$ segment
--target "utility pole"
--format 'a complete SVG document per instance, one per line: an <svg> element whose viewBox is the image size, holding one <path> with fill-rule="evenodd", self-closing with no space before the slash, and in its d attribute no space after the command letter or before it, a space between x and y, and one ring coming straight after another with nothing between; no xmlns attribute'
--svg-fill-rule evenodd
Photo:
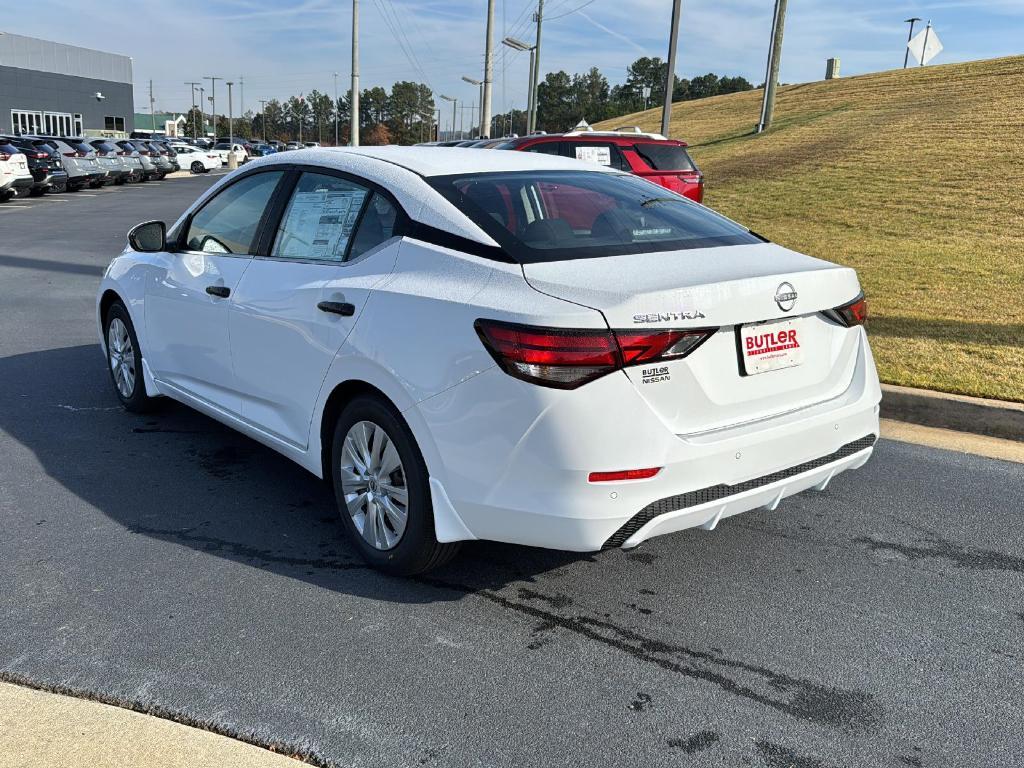
<svg viewBox="0 0 1024 768"><path fill-rule="evenodd" d="M669 135L676 64L677 45L681 10L681 0L673 0L673 5L665 87L661 125L661 134L668 137Z"/></svg>
<svg viewBox="0 0 1024 768"><path fill-rule="evenodd" d="M245 112L244 107L244 77L239 75L240 95L240 117L244 116Z"/></svg>
<svg viewBox="0 0 1024 768"><path fill-rule="evenodd" d="M333 73L334 83L334 93L335 97L334 102L334 122L335 134L334 145L336 148L339 144L339 109L338 86L338 79L339 73L335 72Z"/></svg>
<svg viewBox="0 0 1024 768"><path fill-rule="evenodd" d="M776 0L771 42L769 53L762 107L760 122L757 127L757 133L761 133L769 129L773 117L774 103L781 57L784 25L787 0Z"/></svg>
<svg viewBox="0 0 1024 768"><path fill-rule="evenodd" d="M261 105L261 118L263 141L264 145L267 141L266 124L266 114L265 110L267 102L267 100L260 99L259 101Z"/></svg>
<svg viewBox="0 0 1024 768"><path fill-rule="evenodd" d="M191 86L192 106L193 137L197 137L198 135L196 131L195 115L194 114L196 106L195 93L196 87L200 83L192 82L186 82L186 84Z"/></svg>
<svg viewBox="0 0 1024 768"><path fill-rule="evenodd" d="M906 20L904 23L909 23L910 27L907 41L908 45L913 36L914 24L922 19L918 17L913 17ZM904 70L908 67L909 54L909 47L905 46L905 56L903 66Z"/></svg>
<svg viewBox="0 0 1024 768"><path fill-rule="evenodd" d="M226 84L228 88L229 104L229 140L228 169L233 170L237 168L237 159L235 156L233 134L233 114L232 91L233 81L227 81Z"/></svg>
<svg viewBox="0 0 1024 768"><path fill-rule="evenodd" d="M153 84L152 78L149 81L149 100L151 113L151 117L152 133L156 133L156 128L154 107Z"/></svg>
<svg viewBox="0 0 1024 768"><path fill-rule="evenodd" d="M212 118L214 138L216 139L217 133L217 120L215 94L215 84L217 80L223 79L219 77L214 77L204 76L202 79L211 81L211 90Z"/></svg>
<svg viewBox="0 0 1024 768"><path fill-rule="evenodd" d="M200 85L198 89L200 94L199 104L200 110L200 114L201 132L204 139L206 135L205 110L205 88ZM196 139L200 136L197 134Z"/></svg>
<svg viewBox="0 0 1024 768"><path fill-rule="evenodd" d="M299 98L298 130L298 142L301 149L302 141L302 131L304 119L304 109L305 105L304 98L304 94L300 93Z"/></svg>
<svg viewBox="0 0 1024 768"><path fill-rule="evenodd" d="M544 0L538 0L538 10L535 15L536 27L536 38L534 47L533 66L533 78L531 90L533 98L533 103L528 132L534 132L537 128L537 113L538 109L537 98L538 83L540 79L541 55L541 36L543 17L543 10Z"/></svg>
<svg viewBox="0 0 1024 768"><path fill-rule="evenodd" d="M360 120L359 95L359 67L358 28L359 18L358 14L359 0L353 0L352 47L351 101L350 106L351 116L350 145L354 147L359 146L359 124Z"/></svg>
<svg viewBox="0 0 1024 768"><path fill-rule="evenodd" d="M494 22L495 0L488 0L485 47L485 59L484 80L481 104L480 138L489 138L491 133L492 95L493 57L492 32Z"/></svg>

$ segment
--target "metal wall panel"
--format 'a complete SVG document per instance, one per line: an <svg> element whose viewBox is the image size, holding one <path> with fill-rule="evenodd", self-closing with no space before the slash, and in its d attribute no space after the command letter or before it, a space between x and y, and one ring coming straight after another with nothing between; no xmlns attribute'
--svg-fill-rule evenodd
<svg viewBox="0 0 1024 768"><path fill-rule="evenodd" d="M83 115L83 127L87 130L103 130L105 115L124 117L126 131L134 131L134 97L132 84L98 79L79 77L5 66L0 61L0 132L12 131L11 109L45 112L62 112ZM105 98L100 102L95 95L99 91Z"/></svg>
<svg viewBox="0 0 1024 768"><path fill-rule="evenodd" d="M126 56L8 33L0 31L0 66L13 67L29 70L120 83L132 84L132 59Z"/></svg>

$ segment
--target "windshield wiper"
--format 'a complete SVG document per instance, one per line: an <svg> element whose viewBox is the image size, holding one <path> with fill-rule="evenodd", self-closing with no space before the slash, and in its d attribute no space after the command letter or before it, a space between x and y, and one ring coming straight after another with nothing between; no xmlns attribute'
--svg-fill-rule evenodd
<svg viewBox="0 0 1024 768"><path fill-rule="evenodd" d="M640 203L641 207L646 207L650 205L658 203L673 202L679 202L681 198L675 197L657 197L655 198L650 198Z"/></svg>

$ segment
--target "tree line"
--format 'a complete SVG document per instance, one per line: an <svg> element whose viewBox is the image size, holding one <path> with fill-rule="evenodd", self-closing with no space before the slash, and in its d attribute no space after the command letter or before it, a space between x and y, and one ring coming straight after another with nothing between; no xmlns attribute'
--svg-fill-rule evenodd
<svg viewBox="0 0 1024 768"><path fill-rule="evenodd" d="M663 101L667 64L658 57L640 57L627 68L627 78L623 84L612 86L598 68L594 67L582 74L570 74L564 71L548 73L538 85L538 129L550 132L568 131L582 119L590 123L660 105ZM292 96L283 101L271 99L260 113L249 112L234 119L233 132L236 137L312 141L330 145L335 140L335 118L338 122L338 142L348 144L351 109L351 91L336 99L314 88L309 93ZM450 117L442 103L440 112L429 87L422 83L399 81L389 90L379 86L362 90L359 101L360 143L365 144L411 144L435 139L438 114L443 126ZM753 89L753 85L742 76L722 77L709 73L692 79L675 77L672 92L673 102ZM526 112L518 108L492 117L491 136L524 134L526 130ZM227 136L229 129L227 116L219 115L215 135ZM199 110L187 114L187 132L200 123ZM466 125L465 138L477 135L476 126Z"/></svg>

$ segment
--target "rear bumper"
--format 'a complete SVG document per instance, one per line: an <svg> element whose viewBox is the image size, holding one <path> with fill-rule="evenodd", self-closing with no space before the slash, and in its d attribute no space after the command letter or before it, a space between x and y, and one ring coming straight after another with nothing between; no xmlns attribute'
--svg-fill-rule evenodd
<svg viewBox="0 0 1024 768"><path fill-rule="evenodd" d="M869 458L879 428L878 404L882 395L866 338L861 334L859 357L850 385L839 398L780 416L700 435L676 435L658 418L623 373L612 374L568 393L522 383L493 368L415 407L433 442L424 451L433 481L442 487L457 525L438 525L439 539L477 538L575 551L594 551L613 546L632 547L651 537L699 526L714 528L721 519L759 507L774 507L784 497L812 488L822 489L837 473L860 466ZM589 472L660 466L658 474L646 480L590 483ZM442 513L435 498L435 517Z"/></svg>

